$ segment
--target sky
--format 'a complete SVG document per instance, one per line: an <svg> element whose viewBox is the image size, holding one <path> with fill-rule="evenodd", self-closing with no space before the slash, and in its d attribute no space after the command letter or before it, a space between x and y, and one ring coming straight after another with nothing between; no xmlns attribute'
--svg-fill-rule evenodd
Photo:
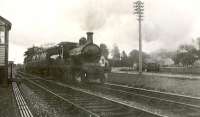
<svg viewBox="0 0 200 117"><path fill-rule="evenodd" d="M124 50L128 53L133 49L138 49L138 25L137 16L133 14L134 10L133 5L134 0L0 0L0 15L9 20L12 24L12 28L10 32L9 43L9 60L12 60L16 63L23 63L24 53L28 47L34 46L41 46L58 43L62 41L70 41L77 42L81 37L85 36L87 31L94 31L94 42L98 44L105 43L110 50L115 43L121 51ZM192 43L192 40L200 36L200 16L198 12L200 11L200 0L142 0L144 3L144 18L142 22L142 37L143 51L150 53L160 49L174 50L181 44L188 43Z"/></svg>

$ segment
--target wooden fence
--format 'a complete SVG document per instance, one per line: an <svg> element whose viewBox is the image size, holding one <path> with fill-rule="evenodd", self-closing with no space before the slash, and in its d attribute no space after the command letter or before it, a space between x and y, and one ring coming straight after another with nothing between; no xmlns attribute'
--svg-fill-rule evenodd
<svg viewBox="0 0 200 117"><path fill-rule="evenodd" d="M174 73L189 74L200 74L200 67L161 67L160 70L160 72Z"/></svg>

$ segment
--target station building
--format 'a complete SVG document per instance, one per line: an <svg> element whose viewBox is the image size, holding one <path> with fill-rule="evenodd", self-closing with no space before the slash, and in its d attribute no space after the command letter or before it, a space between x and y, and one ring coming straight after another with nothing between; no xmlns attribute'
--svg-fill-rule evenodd
<svg viewBox="0 0 200 117"><path fill-rule="evenodd" d="M0 86L7 86L8 84L8 55L9 39L9 32L11 28L11 22L1 16L0 17Z"/></svg>

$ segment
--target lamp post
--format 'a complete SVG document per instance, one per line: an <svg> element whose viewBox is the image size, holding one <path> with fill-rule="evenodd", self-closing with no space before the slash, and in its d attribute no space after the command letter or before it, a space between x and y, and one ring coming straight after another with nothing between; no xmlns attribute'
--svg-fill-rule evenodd
<svg viewBox="0 0 200 117"><path fill-rule="evenodd" d="M138 17L138 18L137 21L138 19L139 29L139 73L142 74L142 38L141 27L141 23L143 15L144 7L144 3L139 0L135 2L134 1L134 6L135 10L134 15L135 13Z"/></svg>

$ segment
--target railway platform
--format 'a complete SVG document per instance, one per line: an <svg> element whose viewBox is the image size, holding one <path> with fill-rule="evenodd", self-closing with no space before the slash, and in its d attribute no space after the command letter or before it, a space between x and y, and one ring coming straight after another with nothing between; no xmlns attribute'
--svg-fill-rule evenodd
<svg viewBox="0 0 200 117"><path fill-rule="evenodd" d="M18 109L17 111L17 106L12 92L12 88L10 84L8 88L4 88L0 87L0 106L1 104L0 109L0 116L3 117L20 117L19 114Z"/></svg>

